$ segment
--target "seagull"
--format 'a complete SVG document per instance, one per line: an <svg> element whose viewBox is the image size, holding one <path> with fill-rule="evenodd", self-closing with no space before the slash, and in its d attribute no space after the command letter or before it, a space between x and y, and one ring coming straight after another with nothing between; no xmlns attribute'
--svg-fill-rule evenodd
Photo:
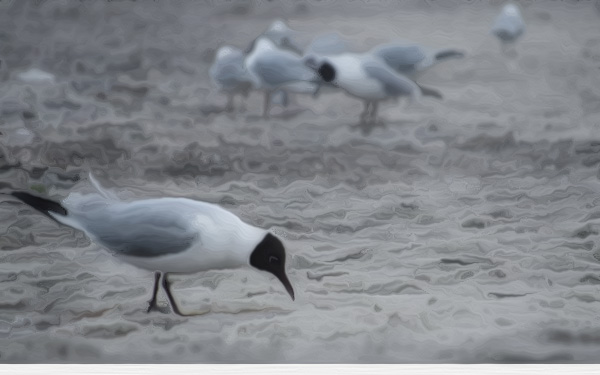
<svg viewBox="0 0 600 375"><path fill-rule="evenodd" d="M498 38L504 45L515 42L525 31L525 25L518 6L512 3L507 3L502 9L500 14L498 15L490 32Z"/></svg>
<svg viewBox="0 0 600 375"><path fill-rule="evenodd" d="M464 52L453 48L437 49L430 48L408 42L395 42L374 47L368 53L380 59L394 71L413 80L417 78L420 73L440 62L452 58L459 58L464 56ZM314 38L307 48L303 59L308 66L314 66L317 61L321 60L325 57L339 55L346 53L356 53L356 48L339 34L332 32ZM431 96L442 99L442 95L436 90L418 85L423 95Z"/></svg>
<svg viewBox="0 0 600 375"><path fill-rule="evenodd" d="M209 75L213 83L220 91L225 93L228 99L225 111L232 111L234 108L234 99L235 95L239 94L247 96L252 86L252 81L250 76L244 66L245 53L240 49L232 46L225 45L219 48L216 54L214 63L209 70Z"/></svg>
<svg viewBox="0 0 600 375"><path fill-rule="evenodd" d="M321 78L325 82L341 89L364 102L364 110L361 115L361 120L365 121L368 119L375 120L379 101L407 96L413 99L420 97L421 89L417 84L408 78L393 71L380 59L368 53L361 54L353 53L345 53L332 56L325 56L314 66L315 61L308 62L308 66L315 68Z"/></svg>
<svg viewBox="0 0 600 375"><path fill-rule="evenodd" d="M377 46L371 50L372 54L380 58L391 68L398 73L403 74L411 78L415 78L420 73L440 62L452 58L461 58L465 56L464 52L453 48L435 49L411 43L390 43Z"/></svg>
<svg viewBox="0 0 600 375"><path fill-rule="evenodd" d="M352 44L338 33L336 32L327 32L329 33L322 34L312 39L308 46L305 49L302 59L305 65L317 69L320 61L326 57L348 53L352 53L357 52ZM323 91L328 92L336 91L339 89L331 85L320 85L316 94L320 95Z"/></svg>
<svg viewBox="0 0 600 375"><path fill-rule="evenodd" d="M231 213L216 205L191 199L174 197L155 198L132 201L122 201L108 193L90 176L91 181L98 191L90 194L72 193L61 203L20 191L12 192L11 195L59 223L82 231L95 242L103 246L121 260L143 269L156 271L152 297L147 312L157 307L157 296L160 280L175 313L182 316L195 315L182 313L172 295L168 273L195 273L212 269L236 268L246 266L271 273L279 279L294 301L294 291L285 271L286 252L281 241L268 231L247 224Z"/></svg>
<svg viewBox="0 0 600 375"><path fill-rule="evenodd" d="M318 89L320 80L317 74L311 69L307 67L300 56L292 52L278 48L271 40L265 37L259 37L253 44L252 49L247 55L245 61L245 66L251 76L253 83L253 88L257 90L263 90L265 94L265 98L263 112L263 117L267 117L270 104L271 93L279 89L283 89L294 92L307 93L315 94Z"/></svg>
<svg viewBox="0 0 600 375"><path fill-rule="evenodd" d="M225 110L229 112L234 109L234 102L235 96L239 94L246 98L252 88L253 81L244 64L247 53L251 51L255 42L254 40L245 51L236 47L228 45L221 46L216 52L214 61L209 70L209 76L214 86L227 95L227 102ZM261 37L269 38L276 46L299 53L300 49L293 40L293 31L281 20L275 20L257 39ZM285 92L280 92L273 96L279 100L283 105L287 105L287 96Z"/></svg>

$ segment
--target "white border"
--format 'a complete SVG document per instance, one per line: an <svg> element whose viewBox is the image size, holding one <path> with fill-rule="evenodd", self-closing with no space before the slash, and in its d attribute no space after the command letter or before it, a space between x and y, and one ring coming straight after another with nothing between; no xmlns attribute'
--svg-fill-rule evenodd
<svg viewBox="0 0 600 375"><path fill-rule="evenodd" d="M0 373L20 375L25 374L59 374L63 375L78 374L112 375L121 374L158 374L163 375L170 374L179 375L234 374L238 375L295 374L305 374L311 372L324 373L328 375L379 374L442 374L446 375L483 374L503 375L508 374L545 374L584 374L595 375L600 373L600 365L561 364L557 365L548 364L540 365L484 364L460 365L451 364L437 365L321 365L253 365L239 364L235 365L225 364L195 365L131 364L120 365L110 364L85 365L77 364L60 365L50 364L21 365L0 365Z"/></svg>

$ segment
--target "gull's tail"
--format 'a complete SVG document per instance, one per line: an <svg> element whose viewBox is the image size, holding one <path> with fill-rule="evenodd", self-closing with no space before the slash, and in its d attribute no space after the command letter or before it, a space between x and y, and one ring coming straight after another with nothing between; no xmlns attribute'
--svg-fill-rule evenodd
<svg viewBox="0 0 600 375"><path fill-rule="evenodd" d="M433 97L437 99L443 99L443 95L438 90L417 84L417 85L421 91L422 96L426 96Z"/></svg>
<svg viewBox="0 0 600 375"><path fill-rule="evenodd" d="M445 60L451 58L461 58L465 56L464 52L459 50L448 48L449 49L444 49L440 50L435 53L435 59L436 61L440 61Z"/></svg>
<svg viewBox="0 0 600 375"><path fill-rule="evenodd" d="M28 205L54 220L58 221L55 215L66 217L68 214L67 210L59 203L24 192L12 192L11 195L17 198L23 202Z"/></svg>

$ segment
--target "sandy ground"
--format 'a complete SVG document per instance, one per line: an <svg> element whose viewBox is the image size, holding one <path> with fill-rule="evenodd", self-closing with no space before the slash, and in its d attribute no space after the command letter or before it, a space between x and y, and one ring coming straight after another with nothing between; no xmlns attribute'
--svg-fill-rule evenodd
<svg viewBox="0 0 600 375"><path fill-rule="evenodd" d="M145 313L153 281L152 273L121 263L78 231L57 225L10 198L0 201L0 362L426 362L597 362L600 342L599 152L600 148L600 14L598 2L529 2L521 4L528 31L508 55L487 32L503 2L325 2L313 3L87 2L0 2L0 7L0 182L2 190L25 189L58 199L89 188L88 171L124 199L170 195L190 197L219 204L254 225L266 228L283 238L289 250L288 271L298 297L293 303L273 277L247 269L174 276L176 294L183 309L204 314L186 319L169 312L164 294L160 297L166 311ZM252 93L237 113L222 113L225 98L208 81L208 70L217 48L225 42L244 48L278 16L286 19L304 44L320 33L336 29L364 51L376 44L401 38L436 47L452 46L466 50L468 57L437 65L419 80L443 93L443 101L425 97L420 103L391 102L381 105L381 126L358 128L359 101L339 93L297 98L288 108L274 107L270 120L261 119L262 94ZM35 67L50 75L33 81L20 75Z"/></svg>

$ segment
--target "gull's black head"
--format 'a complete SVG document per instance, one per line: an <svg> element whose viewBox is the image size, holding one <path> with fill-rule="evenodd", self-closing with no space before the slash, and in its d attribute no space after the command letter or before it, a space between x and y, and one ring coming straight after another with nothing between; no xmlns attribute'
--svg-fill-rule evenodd
<svg viewBox="0 0 600 375"><path fill-rule="evenodd" d="M325 82L330 83L335 80L336 74L335 68L328 62L323 62L317 71L319 75Z"/></svg>
<svg viewBox="0 0 600 375"><path fill-rule="evenodd" d="M269 232L260 243L255 248L250 257L250 265L260 270L270 272L280 280L290 295L293 300L295 299L294 292L285 272L285 261L286 255L284 247L281 241Z"/></svg>

